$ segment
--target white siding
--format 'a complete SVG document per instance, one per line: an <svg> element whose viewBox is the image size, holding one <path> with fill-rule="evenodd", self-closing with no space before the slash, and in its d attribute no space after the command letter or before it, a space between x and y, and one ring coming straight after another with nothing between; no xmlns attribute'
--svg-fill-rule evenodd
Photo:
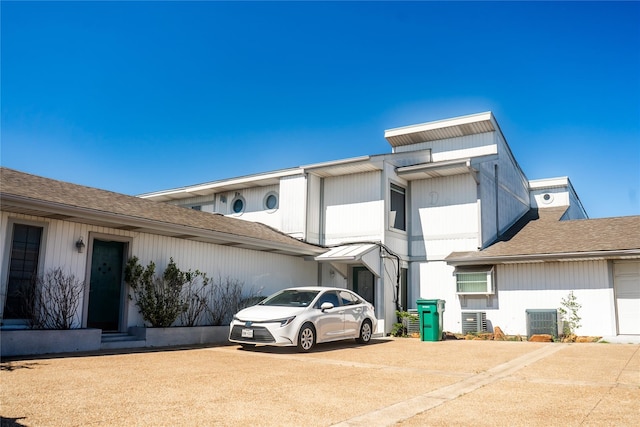
<svg viewBox="0 0 640 427"><path fill-rule="evenodd" d="M577 312L581 319L581 328L577 330L578 334L603 336L616 334L613 290L610 279L609 267L607 261L584 261L580 262L561 262L526 264L502 265L497 267L496 278L500 310L487 310L487 318L495 326L500 326L507 334L526 334L526 309L558 309L561 305L561 301L573 290L578 302L583 307Z"/></svg>
<svg viewBox="0 0 640 427"><path fill-rule="evenodd" d="M281 223L274 227L296 238L301 239L305 238L305 217L307 206L307 185L306 178L301 175L280 178L280 212Z"/></svg>
<svg viewBox="0 0 640 427"><path fill-rule="evenodd" d="M90 233L99 237L110 236L126 237L131 239L130 254L138 257L143 265L147 265L151 260L156 263L157 271L162 272L172 256L180 270L197 269L214 278L231 278L243 282L246 290L266 295L284 287L300 285L317 285L317 263L305 261L302 257L294 257L172 238L150 234L125 231L58 220L44 220L40 218L2 212L0 253L2 269L0 273L2 302L3 307L6 293L8 258L7 248L10 247L8 228L11 219L15 221L40 224L46 227L41 256L42 273L50 269L59 267L81 279L86 279L89 247L82 253L76 252L75 243L80 235L88 246ZM141 325L142 320L133 301L127 301L127 312L128 326Z"/></svg>
<svg viewBox="0 0 640 427"><path fill-rule="evenodd" d="M499 156L497 160L485 162L477 165L480 183L479 195L481 207L482 223L481 229L482 235L482 246L484 247L496 240L498 229L501 234L510 227L530 209L530 201L528 180L516 162L506 142L499 133L494 134ZM496 165L497 167L497 200L496 197Z"/></svg>
<svg viewBox="0 0 640 427"><path fill-rule="evenodd" d="M308 175L308 190L306 216L306 238L309 243L316 244L321 244L321 224L322 220L321 213L321 195L322 179L315 175Z"/></svg>
<svg viewBox="0 0 640 427"><path fill-rule="evenodd" d="M497 150L496 143L494 136L495 132L488 132L477 134L460 137L437 140L403 146L395 147L394 152L398 153L403 152L431 149L432 161L435 162L468 158L478 156L496 154Z"/></svg>
<svg viewBox="0 0 640 427"><path fill-rule="evenodd" d="M414 307L416 298L445 300L445 312L443 316L443 330L454 332L462 332L461 313L465 311L482 311L486 313L489 329L498 326L508 334L526 335L526 309L559 309L561 302L573 290L578 302L582 307L577 313L582 319L577 334L600 336L616 335L616 327L613 290L610 280L609 266L606 261L561 262L529 264L497 265L495 276L497 291L495 296L467 296L462 298L456 294L454 268L442 262L412 262L410 270L410 282L412 287L419 290L417 295L412 295L409 306Z"/></svg>
<svg viewBox="0 0 640 427"><path fill-rule="evenodd" d="M380 195L380 175L377 171L336 177L324 178L324 187L325 231L325 244L329 245L356 241L381 240L383 234L384 214L384 203Z"/></svg>
<svg viewBox="0 0 640 427"><path fill-rule="evenodd" d="M475 181L468 175L455 175L453 176L415 181L411 182L410 227L410 256L415 257L426 257L435 260L442 259L453 251L476 250L478 245L478 212Z"/></svg>

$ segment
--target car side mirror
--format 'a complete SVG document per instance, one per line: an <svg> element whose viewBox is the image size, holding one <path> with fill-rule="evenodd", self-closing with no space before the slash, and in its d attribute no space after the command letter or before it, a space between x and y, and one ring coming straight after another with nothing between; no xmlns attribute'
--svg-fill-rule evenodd
<svg viewBox="0 0 640 427"><path fill-rule="evenodd" d="M334 308L334 305L330 302L323 302L320 307L323 312L326 310L328 310Z"/></svg>

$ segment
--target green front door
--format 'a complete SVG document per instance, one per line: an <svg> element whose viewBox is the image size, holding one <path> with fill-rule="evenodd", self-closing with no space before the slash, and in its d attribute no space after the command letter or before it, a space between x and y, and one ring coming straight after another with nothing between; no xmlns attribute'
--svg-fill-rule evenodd
<svg viewBox="0 0 640 427"><path fill-rule="evenodd" d="M90 291L88 308L87 327L98 328L104 331L118 331L120 324L122 300L124 253L125 243L121 242L105 241L94 239L91 264Z"/></svg>

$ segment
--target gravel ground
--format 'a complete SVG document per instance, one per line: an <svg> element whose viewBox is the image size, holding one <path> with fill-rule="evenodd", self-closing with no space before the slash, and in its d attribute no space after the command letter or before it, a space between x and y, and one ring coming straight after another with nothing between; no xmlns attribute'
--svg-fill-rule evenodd
<svg viewBox="0 0 640 427"><path fill-rule="evenodd" d="M465 426L640 425L640 344L578 344L470 341L422 342L416 339L379 339L366 346L343 343L320 345L312 353L300 354L293 349L260 347L248 352L236 346L222 346L137 352L103 353L7 360L0 364L0 412L3 426L102 426L125 425L149 426L216 425L299 426L456 425Z"/></svg>

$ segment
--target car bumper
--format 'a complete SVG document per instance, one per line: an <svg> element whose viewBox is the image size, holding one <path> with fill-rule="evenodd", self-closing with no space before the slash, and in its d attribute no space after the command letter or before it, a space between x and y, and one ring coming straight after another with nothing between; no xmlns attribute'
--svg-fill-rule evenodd
<svg viewBox="0 0 640 427"><path fill-rule="evenodd" d="M261 344L279 346L291 346L296 345L295 340L295 336L289 327L280 327L279 324L253 324L249 327L243 322L233 322L230 324L229 341L242 344Z"/></svg>

